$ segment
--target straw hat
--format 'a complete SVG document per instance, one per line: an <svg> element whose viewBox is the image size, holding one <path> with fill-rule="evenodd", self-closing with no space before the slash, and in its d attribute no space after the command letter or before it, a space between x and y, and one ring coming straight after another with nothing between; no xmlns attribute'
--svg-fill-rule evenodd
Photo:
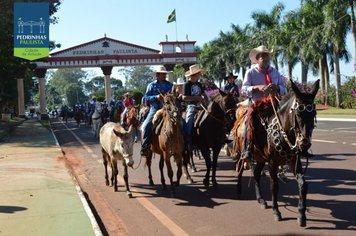
<svg viewBox="0 0 356 236"><path fill-rule="evenodd" d="M199 73L201 74L206 72L206 70L200 68L198 64L197 64L190 66L188 71L185 73L185 77L188 77Z"/></svg>
<svg viewBox="0 0 356 236"><path fill-rule="evenodd" d="M266 46L262 45L256 48L254 48L250 51L249 56L250 59L252 64L257 64L258 61L257 60L256 56L261 53L268 53L270 57L272 56L273 52L273 50L268 50Z"/></svg>
<svg viewBox="0 0 356 236"><path fill-rule="evenodd" d="M185 82L183 78L177 78L177 81L173 83L176 85L181 85L185 83Z"/></svg>
<svg viewBox="0 0 356 236"><path fill-rule="evenodd" d="M125 97L129 97L130 95L129 91L128 93L127 91L124 95Z"/></svg>
<svg viewBox="0 0 356 236"><path fill-rule="evenodd" d="M160 66L158 69L150 74L151 76L156 77L157 73L162 73L167 74L168 72L164 66Z"/></svg>

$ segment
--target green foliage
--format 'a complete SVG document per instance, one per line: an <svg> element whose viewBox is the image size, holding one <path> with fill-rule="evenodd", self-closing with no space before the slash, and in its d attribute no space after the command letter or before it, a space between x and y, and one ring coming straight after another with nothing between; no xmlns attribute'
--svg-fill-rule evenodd
<svg viewBox="0 0 356 236"><path fill-rule="evenodd" d="M154 81L154 79L150 74L153 72L151 68L147 66L138 66L134 67L126 67L122 69L118 70L125 76L126 81L125 84L125 89L128 91L138 90L142 93L144 93L148 84L153 81Z"/></svg>
<svg viewBox="0 0 356 236"><path fill-rule="evenodd" d="M349 77L345 83L342 86L340 90L341 97L343 98L341 105L344 108L356 108L356 78L353 77Z"/></svg>

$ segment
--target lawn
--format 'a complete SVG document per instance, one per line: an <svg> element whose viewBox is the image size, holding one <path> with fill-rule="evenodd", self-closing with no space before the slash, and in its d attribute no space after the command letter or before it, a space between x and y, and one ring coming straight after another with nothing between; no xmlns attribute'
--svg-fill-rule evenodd
<svg viewBox="0 0 356 236"><path fill-rule="evenodd" d="M348 118L355 118L356 120L356 109L341 109L330 107L329 107L325 109L318 109L317 112L317 116L320 117L331 117Z"/></svg>

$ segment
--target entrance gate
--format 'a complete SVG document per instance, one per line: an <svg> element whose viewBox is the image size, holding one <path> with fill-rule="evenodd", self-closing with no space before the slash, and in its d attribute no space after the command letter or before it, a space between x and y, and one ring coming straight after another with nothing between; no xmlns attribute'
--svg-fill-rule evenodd
<svg viewBox="0 0 356 236"><path fill-rule="evenodd" d="M79 45L53 53L47 58L36 61L37 68L35 70L35 75L39 81L40 109L41 119L47 119L45 93L45 77L47 69L70 68L77 68L100 67L104 75L105 93L106 101L110 101L111 97L110 77L113 66L162 65L164 65L168 71L172 71L175 65L180 64L187 70L189 66L197 62L197 54L194 49L195 41L168 41L160 42L161 49L157 50L105 37ZM23 80L18 78L18 84L19 116L24 115ZM169 80L172 81L172 73L169 73ZM21 82L22 84L22 92L21 89Z"/></svg>

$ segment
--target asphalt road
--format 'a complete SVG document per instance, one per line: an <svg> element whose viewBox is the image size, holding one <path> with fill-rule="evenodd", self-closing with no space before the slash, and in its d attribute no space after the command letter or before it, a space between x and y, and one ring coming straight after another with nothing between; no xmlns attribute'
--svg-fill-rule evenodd
<svg viewBox="0 0 356 236"><path fill-rule="evenodd" d="M74 122L69 122L66 127L62 122L52 121L52 127L66 157L68 166L77 178L91 205L99 223L102 227L104 234L111 235L127 234L132 235L355 235L356 229L356 134L356 122L346 122L318 121L317 127L314 132L312 151L316 156L311 159L306 178L309 184L309 191L307 205L307 227L303 228L299 227L296 220L297 214L297 185L291 174L286 174L290 180L287 184L280 182L280 192L279 205L283 220L275 223L271 208L261 209L255 199L253 183L251 172L245 171L243 179L243 195L241 200L236 199L236 182L233 161L222 152L219 158L217 174L218 187L205 189L202 183L205 165L202 160L195 159L199 170L191 174L195 182L189 185L183 176L175 198L171 198L169 191L161 189L158 167L158 158L154 159L153 168L155 186L148 186L147 168L144 168L144 159L140 162L139 152L140 148L139 142L135 144L134 149L135 169L129 172L129 181L134 198L130 199L125 194L122 177L120 181L119 192L113 192L112 188L105 186L103 168L98 141L92 137L90 128L86 126L76 127ZM268 177L263 177L262 182L264 194L270 207L271 203Z"/></svg>

